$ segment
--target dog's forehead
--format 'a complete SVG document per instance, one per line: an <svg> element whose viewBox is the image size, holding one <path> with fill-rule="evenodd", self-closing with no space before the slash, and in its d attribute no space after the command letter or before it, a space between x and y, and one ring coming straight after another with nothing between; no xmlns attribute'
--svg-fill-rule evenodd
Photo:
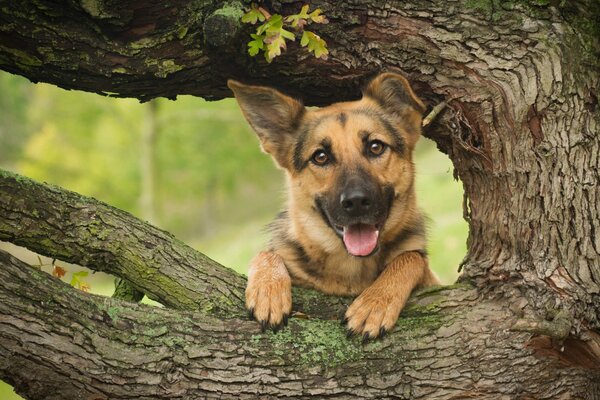
<svg viewBox="0 0 600 400"><path fill-rule="evenodd" d="M358 138L364 133L375 133L380 132L385 133L386 127L382 122L382 113L372 103L361 101L338 103L313 111L307 120L308 122L308 129L313 139L320 140L324 137L331 138L332 141L353 141Z"/></svg>

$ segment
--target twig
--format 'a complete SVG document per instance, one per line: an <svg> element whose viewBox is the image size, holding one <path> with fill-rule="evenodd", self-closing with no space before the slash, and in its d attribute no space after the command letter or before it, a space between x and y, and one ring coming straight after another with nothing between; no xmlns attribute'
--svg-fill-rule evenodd
<svg viewBox="0 0 600 400"><path fill-rule="evenodd" d="M425 127L431 123L437 116L447 105L447 101L443 101L435 106L428 115L424 118L422 122L422 126Z"/></svg>

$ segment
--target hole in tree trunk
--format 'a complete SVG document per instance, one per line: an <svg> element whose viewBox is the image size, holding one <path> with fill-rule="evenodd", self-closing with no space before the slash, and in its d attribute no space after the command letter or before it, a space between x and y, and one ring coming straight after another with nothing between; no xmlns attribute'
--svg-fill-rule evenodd
<svg viewBox="0 0 600 400"><path fill-rule="evenodd" d="M466 241L468 233L468 226L462 215L463 190L462 183L454 178L454 167L448 156L437 149L435 142L426 138L421 138L417 145L415 152L417 201L419 205L429 218L428 229L428 253L430 266L438 275L444 284L449 284L455 281L458 275L458 268L466 253Z"/></svg>

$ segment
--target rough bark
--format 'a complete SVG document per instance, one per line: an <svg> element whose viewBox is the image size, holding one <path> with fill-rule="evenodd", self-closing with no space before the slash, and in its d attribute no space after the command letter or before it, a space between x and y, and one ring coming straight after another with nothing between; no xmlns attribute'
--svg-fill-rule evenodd
<svg viewBox="0 0 600 400"><path fill-rule="evenodd" d="M501 301L482 298L468 285L437 289L417 295L405 311L396 330L388 338L364 345L357 339L345 339L345 329L335 320L307 320L291 318L287 331L261 334L254 322L237 319L217 319L202 313L179 312L83 294L4 253L0 253L0 340L1 374L28 398L59 399L138 399L255 398L296 397L343 398L451 399L464 398L534 398L539 399L588 398L591 393L599 394L600 371L582 367L585 358L571 359L535 358L532 350L522 348L530 335L508 330L514 318Z"/></svg>
<svg viewBox="0 0 600 400"><path fill-rule="evenodd" d="M362 348L359 359L346 359L332 367L308 356L312 369L296 361L318 346L292 347L305 335L337 338L331 321L295 319L280 348L268 339L247 339L254 326L234 319L221 322L213 318L240 315L244 280L172 240L170 236L124 218L121 212L54 189L44 189L3 174L0 221L1 237L65 260L79 262L117 274L172 307L201 310L202 329L194 326L193 331L221 332L211 351L199 356L203 368L179 373L174 380L225 395L249 387L261 394L302 396L312 393L342 397L354 395L352 386L365 396L453 398L597 398L600 316L600 131L599 85L600 7L597 1L541 2L466 1L318 2L332 23L317 29L330 47L329 60L315 60L293 46L270 65L245 55L248 28L239 25L235 3L167 1L152 5L137 1L85 1L60 5L44 1L14 3L0 0L0 68L64 87L145 99L189 93L214 99L229 95L224 86L227 77L276 86L303 98L310 105L357 97L361 83L379 69L398 68L409 77L419 95L431 106L445 99L449 106L427 132L450 157L465 188L465 215L470 227L468 253L462 266L464 278L476 288L443 291L439 325L400 329L386 341ZM29 313L16 316L4 307L1 314L16 338L18 329L61 330L59 321L25 324L39 314L52 321L51 307L20 298L14 286L1 295ZM19 353L17 340L1 339L3 362L11 354L29 368L61 359L46 352L43 364ZM34 399L44 383L23 375L25 368L3 369L4 378L18 380ZM186 363L164 364L179 371L195 363L180 350L186 346L176 341L159 349ZM43 221L61 221L63 205L52 208L40 195L49 196L54 202L81 201L81 206L70 209L65 229ZM103 350L141 352L152 341L140 339L138 348L130 342L106 341ZM111 374L99 375L68 383L93 392L99 389L93 385ZM167 368L156 385L146 384L146 390L172 388ZM333 313L332 300L312 295L315 317L321 304ZM163 311L135 314L136 305L129 320L168 317ZM323 346L344 346L339 352L351 355L356 348L339 338ZM299 3L272 2L273 11L295 10ZM99 231L91 232L85 221L101 215ZM70 367L57 373L69 376L88 373ZM122 380L133 390L132 375L124 368ZM91 309L95 298L67 293L86 303ZM203 344L204 339L188 334L184 339ZM22 351L44 341L31 339ZM29 390L24 384L26 379L37 382ZM2 285L18 285L6 277ZM23 229L16 218L27 218ZM290 360L282 349L292 349ZM186 314L171 311L173 318ZM166 327L178 326L165 320Z"/></svg>
<svg viewBox="0 0 600 400"><path fill-rule="evenodd" d="M123 279L148 296L170 308L186 310L198 310L215 316L232 318L246 315L244 304L244 294L246 279L232 270L226 268L181 242L168 233L139 220L128 213L93 199L50 185L40 184L21 176L0 170L0 240L8 241L52 258L81 265L96 271L106 272ZM294 289L294 310L308 314L327 318L336 317L348 300L330 296L320 296L318 303L314 291ZM133 300L136 296L124 295L117 296Z"/></svg>

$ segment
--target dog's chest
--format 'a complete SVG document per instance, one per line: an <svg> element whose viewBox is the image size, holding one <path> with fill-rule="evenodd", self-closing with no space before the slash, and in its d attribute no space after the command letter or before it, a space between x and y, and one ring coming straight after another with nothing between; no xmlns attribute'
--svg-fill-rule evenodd
<svg viewBox="0 0 600 400"><path fill-rule="evenodd" d="M286 263L291 274L294 284L302 286L309 286L326 293L340 295L356 295L360 293L374 282L378 275L381 269L378 260L374 257L364 258L356 257L346 254L341 253L335 254L329 254L319 259L302 262L294 261Z"/></svg>

